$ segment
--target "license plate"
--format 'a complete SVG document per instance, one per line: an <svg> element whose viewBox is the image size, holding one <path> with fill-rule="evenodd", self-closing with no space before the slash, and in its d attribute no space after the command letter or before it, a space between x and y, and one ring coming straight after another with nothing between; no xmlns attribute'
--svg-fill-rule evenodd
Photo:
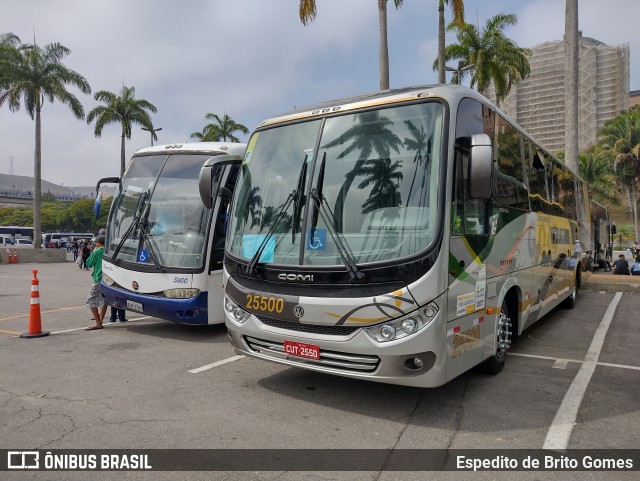
<svg viewBox="0 0 640 481"><path fill-rule="evenodd" d="M286 354L294 356L312 359L316 360L320 359L320 350L318 346L314 345L291 341L285 340L284 343L284 349Z"/></svg>
<svg viewBox="0 0 640 481"><path fill-rule="evenodd" d="M143 310L143 306L141 303L129 300L127 300L127 308L133 310L140 312L144 312Z"/></svg>

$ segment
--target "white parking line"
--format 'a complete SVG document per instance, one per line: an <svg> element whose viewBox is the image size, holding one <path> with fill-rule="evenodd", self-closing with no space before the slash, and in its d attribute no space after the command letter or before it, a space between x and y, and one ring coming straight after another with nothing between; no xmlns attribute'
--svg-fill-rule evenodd
<svg viewBox="0 0 640 481"><path fill-rule="evenodd" d="M245 357L244 355L237 355L232 357L210 364L197 368L187 371L190 373L197 373L217 367L237 360L241 359Z"/></svg>
<svg viewBox="0 0 640 481"><path fill-rule="evenodd" d="M544 356L531 354L521 353L515 353L509 352L508 355L512 356L533 358L538 359L551 360L555 361L554 367L560 363L564 364L573 363L577 363L582 364L584 361L572 359L557 358L549 356ZM596 365L601 366L613 367L617 368L635 370L640 370L640 366L626 365L612 363L598 362L597 361Z"/></svg>
<svg viewBox="0 0 640 481"><path fill-rule="evenodd" d="M542 449L563 450L567 449L580 405L597 364L606 334L622 294L618 292L610 303L598 328L583 362L572 383L566 393L546 436Z"/></svg>

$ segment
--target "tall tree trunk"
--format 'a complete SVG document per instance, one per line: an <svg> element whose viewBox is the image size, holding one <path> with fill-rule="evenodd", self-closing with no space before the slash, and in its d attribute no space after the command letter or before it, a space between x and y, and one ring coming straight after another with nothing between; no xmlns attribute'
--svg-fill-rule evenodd
<svg viewBox="0 0 640 481"><path fill-rule="evenodd" d="M565 77L565 163L576 172L578 172L578 77L579 60L578 51L578 0L566 0L565 37L566 72Z"/></svg>
<svg viewBox="0 0 640 481"><path fill-rule="evenodd" d="M565 54L566 62L565 85L565 164L579 174L578 153L579 149L578 140L578 120L579 66L578 0L566 0L565 25ZM589 249L591 239L591 225L587 216L587 210L586 199L576 184L576 197L575 201L579 228L578 239Z"/></svg>
<svg viewBox="0 0 640 481"><path fill-rule="evenodd" d="M443 85L446 81L445 74L445 27L444 4L444 0L439 0L439 5L438 9L439 15L438 47L438 83Z"/></svg>
<svg viewBox="0 0 640 481"><path fill-rule="evenodd" d="M124 174L125 170L125 136L124 129L121 136L121 165L120 174L121 178Z"/></svg>
<svg viewBox="0 0 640 481"><path fill-rule="evenodd" d="M39 91L36 95L35 124L35 140L34 163L34 177L33 200L33 205L34 249L40 249L42 240L41 232L41 97Z"/></svg>
<svg viewBox="0 0 640 481"><path fill-rule="evenodd" d="M387 0L378 0L379 18L379 29L380 33L379 48L380 90L385 90L389 89L389 60L388 53L387 30Z"/></svg>
<svg viewBox="0 0 640 481"><path fill-rule="evenodd" d="M635 179L631 186L631 198L633 209L633 213L634 235L635 233L634 241L640 240L639 233L638 219L637 212L637 198L635 184Z"/></svg>

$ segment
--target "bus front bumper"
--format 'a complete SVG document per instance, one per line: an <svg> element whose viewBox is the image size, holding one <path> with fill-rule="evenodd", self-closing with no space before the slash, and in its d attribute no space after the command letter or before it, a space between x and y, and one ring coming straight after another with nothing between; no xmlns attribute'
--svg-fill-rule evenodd
<svg viewBox="0 0 640 481"><path fill-rule="evenodd" d="M343 339L328 339L321 336L301 336L297 333L288 332L278 329L271 329L261 323L253 316L241 327L225 313L229 339L237 354L316 371L364 380L418 387L436 387L446 383L446 369L444 363L444 346L429 342L422 336L397 344L395 349L390 346L372 350L372 340L362 331ZM289 355L284 352L284 340L317 345L320 350L320 360L315 360ZM413 363L415 359L420 359L422 366L418 369Z"/></svg>
<svg viewBox="0 0 640 481"><path fill-rule="evenodd" d="M112 306L149 316L185 324L205 325L209 323L208 316L208 292L201 292L197 297L186 299L178 299L145 295L112 287L101 281L101 291L107 303Z"/></svg>

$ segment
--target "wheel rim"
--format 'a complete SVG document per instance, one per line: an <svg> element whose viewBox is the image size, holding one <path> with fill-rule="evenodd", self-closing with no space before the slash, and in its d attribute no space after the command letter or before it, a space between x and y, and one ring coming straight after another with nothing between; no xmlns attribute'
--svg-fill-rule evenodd
<svg viewBox="0 0 640 481"><path fill-rule="evenodd" d="M506 356L506 352L510 345L511 329L512 325L507 306L504 304L499 315L498 324L497 344L497 348L495 356L497 360L502 361Z"/></svg>

